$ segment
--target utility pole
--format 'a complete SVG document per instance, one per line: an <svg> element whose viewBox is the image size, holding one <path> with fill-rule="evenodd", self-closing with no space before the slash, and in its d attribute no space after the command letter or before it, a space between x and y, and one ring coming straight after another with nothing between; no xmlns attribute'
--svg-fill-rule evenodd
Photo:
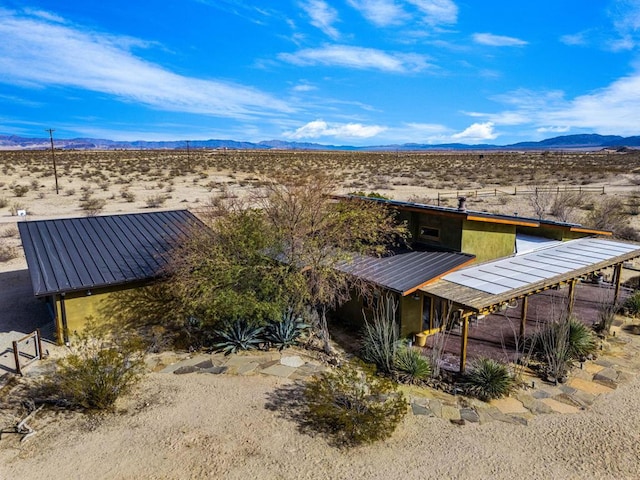
<svg viewBox="0 0 640 480"><path fill-rule="evenodd" d="M59 194L59 190L57 172L55 157L54 145L53 138L53 132L56 130L49 128L51 129L45 129L45 131L48 131L50 135L51 148L51 152L54 174L55 182L56 194Z"/></svg>
<svg viewBox="0 0 640 480"><path fill-rule="evenodd" d="M191 169L190 154L190 150L189 145L190 147L190 141L188 140L186 140L186 146L187 158L188 168Z"/></svg>

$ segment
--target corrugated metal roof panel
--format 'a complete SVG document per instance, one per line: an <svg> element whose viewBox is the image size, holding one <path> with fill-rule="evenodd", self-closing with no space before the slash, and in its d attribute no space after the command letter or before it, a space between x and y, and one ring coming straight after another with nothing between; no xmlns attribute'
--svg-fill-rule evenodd
<svg viewBox="0 0 640 480"><path fill-rule="evenodd" d="M338 268L343 271L402 294L409 292L473 260L474 256L466 254L449 252L421 252L413 251L380 258L368 257L357 257L348 262L343 262Z"/></svg>
<svg viewBox="0 0 640 480"><path fill-rule="evenodd" d="M585 238L570 241L521 255L498 260L471 267L446 275L443 280L492 294L500 294L559 275L566 274L576 269L599 263L637 250L639 246L595 238Z"/></svg>
<svg viewBox="0 0 640 480"><path fill-rule="evenodd" d="M20 222L18 225L35 295L39 296L123 284L152 278L160 274L166 263L166 255L182 236L187 234L190 228L204 226L197 218L186 210L173 211Z"/></svg>

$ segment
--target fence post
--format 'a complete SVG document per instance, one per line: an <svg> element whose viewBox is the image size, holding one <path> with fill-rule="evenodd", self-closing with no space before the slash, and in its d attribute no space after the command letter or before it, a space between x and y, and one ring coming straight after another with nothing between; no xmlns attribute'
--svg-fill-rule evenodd
<svg viewBox="0 0 640 480"><path fill-rule="evenodd" d="M13 349L14 357L16 368L15 367L16 372L18 375L22 375L19 358L18 344L17 340L12 342L13 346Z"/></svg>
<svg viewBox="0 0 640 480"><path fill-rule="evenodd" d="M602 189L602 195L606 194L605 193L605 187L603 184Z"/></svg>
<svg viewBox="0 0 640 480"><path fill-rule="evenodd" d="M37 348L38 358L41 359L43 358L42 347L41 337L41 333L40 328L36 329L36 334Z"/></svg>
<svg viewBox="0 0 640 480"><path fill-rule="evenodd" d="M497 188L494 188L494 196L497 196Z"/></svg>
<svg viewBox="0 0 640 480"><path fill-rule="evenodd" d="M514 196L518 195L517 194L517 187L514 186Z"/></svg>
<svg viewBox="0 0 640 480"><path fill-rule="evenodd" d="M440 192L437 192L437 206L440 206Z"/></svg>

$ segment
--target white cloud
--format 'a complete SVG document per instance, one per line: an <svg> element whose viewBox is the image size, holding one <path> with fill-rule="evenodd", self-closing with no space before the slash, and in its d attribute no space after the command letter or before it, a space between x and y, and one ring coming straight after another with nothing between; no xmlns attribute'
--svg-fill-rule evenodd
<svg viewBox="0 0 640 480"><path fill-rule="evenodd" d="M408 3L412 4L418 8L421 12L425 14L425 22L431 25L449 24L453 24L457 22L458 8L456 4L451 0L408 0Z"/></svg>
<svg viewBox="0 0 640 480"><path fill-rule="evenodd" d="M338 30L332 25L338 20L338 12L332 7L322 0L308 0L300 5L311 19L311 24L319 29L334 40L340 37Z"/></svg>
<svg viewBox="0 0 640 480"><path fill-rule="evenodd" d="M517 38L505 36L490 34L492 33L477 33L473 35L473 39L476 43L489 46L495 46L499 47L508 46L523 46L528 44L528 42Z"/></svg>
<svg viewBox="0 0 640 480"><path fill-rule="evenodd" d="M348 0L348 3L354 8L360 11L363 16L372 23L378 26L398 25L408 18L408 16L401 6L397 4L394 0Z"/></svg>
<svg viewBox="0 0 640 480"><path fill-rule="evenodd" d="M373 137L385 131L386 127L375 125L363 125L359 123L349 123L345 124L333 123L329 124L323 120L320 119L310 122L294 131L285 132L283 136L294 140L307 139L317 139L323 137L334 137L338 139L360 139Z"/></svg>
<svg viewBox="0 0 640 480"><path fill-rule="evenodd" d="M560 37L560 41L566 45L575 46L583 46L587 44L586 33L581 31L580 33L564 35Z"/></svg>
<svg viewBox="0 0 640 480"><path fill-rule="evenodd" d="M476 141L491 140L497 138L497 135L494 131L494 122L487 122L485 123L474 123L463 131L459 133L452 135L451 138L457 140L478 142Z"/></svg>
<svg viewBox="0 0 640 480"><path fill-rule="evenodd" d="M420 71L430 66L427 62L427 57L418 54L388 53L380 50L342 45L331 45L320 48L314 49L304 49L292 54L284 53L278 55L279 59L296 65L305 66L315 65L336 66L367 70L376 70L399 73Z"/></svg>
<svg viewBox="0 0 640 480"><path fill-rule="evenodd" d="M543 113L539 121L542 124L566 126L591 129L600 133L608 134L637 135L639 130L640 120L640 73L636 72L635 74L619 79L605 88L590 94L579 96L565 105Z"/></svg>
<svg viewBox="0 0 640 480"><path fill-rule="evenodd" d="M317 89L318 88L314 86L306 83L302 83L297 85L292 88L293 91L298 92L305 92L312 91Z"/></svg>
<svg viewBox="0 0 640 480"><path fill-rule="evenodd" d="M293 111L292 107L280 100L251 87L220 81L206 80L178 75L158 65L144 60L132 54L128 49L131 45L142 46L146 43L127 37L117 37L89 31L84 31L76 27L43 21L41 13L33 19L3 9L0 13L0 58L0 82L35 88L50 86L70 87L109 94L128 102L138 103L162 110L195 113L224 117L242 118L254 115L267 115Z"/></svg>

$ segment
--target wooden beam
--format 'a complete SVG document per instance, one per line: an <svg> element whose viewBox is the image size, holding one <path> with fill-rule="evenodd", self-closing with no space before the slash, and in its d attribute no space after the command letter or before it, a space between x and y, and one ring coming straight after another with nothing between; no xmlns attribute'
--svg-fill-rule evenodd
<svg viewBox="0 0 640 480"><path fill-rule="evenodd" d="M572 313L575 301L575 292L577 283L577 279L574 278L569 281L569 294L567 311L568 315L571 315Z"/></svg>
<svg viewBox="0 0 640 480"><path fill-rule="evenodd" d="M523 340L526 332L526 324L528 309L528 296L524 296L522 299L521 310L521 316L519 336L521 341Z"/></svg>
<svg viewBox="0 0 640 480"><path fill-rule="evenodd" d="M618 303L621 285L622 271L622 263L620 263L615 265L614 274L615 283L614 298L614 305Z"/></svg>
<svg viewBox="0 0 640 480"><path fill-rule="evenodd" d="M460 355L460 373L464 373L466 366L467 353L468 339L469 317L468 315L464 315L462 318L463 323L462 328L461 348Z"/></svg>

